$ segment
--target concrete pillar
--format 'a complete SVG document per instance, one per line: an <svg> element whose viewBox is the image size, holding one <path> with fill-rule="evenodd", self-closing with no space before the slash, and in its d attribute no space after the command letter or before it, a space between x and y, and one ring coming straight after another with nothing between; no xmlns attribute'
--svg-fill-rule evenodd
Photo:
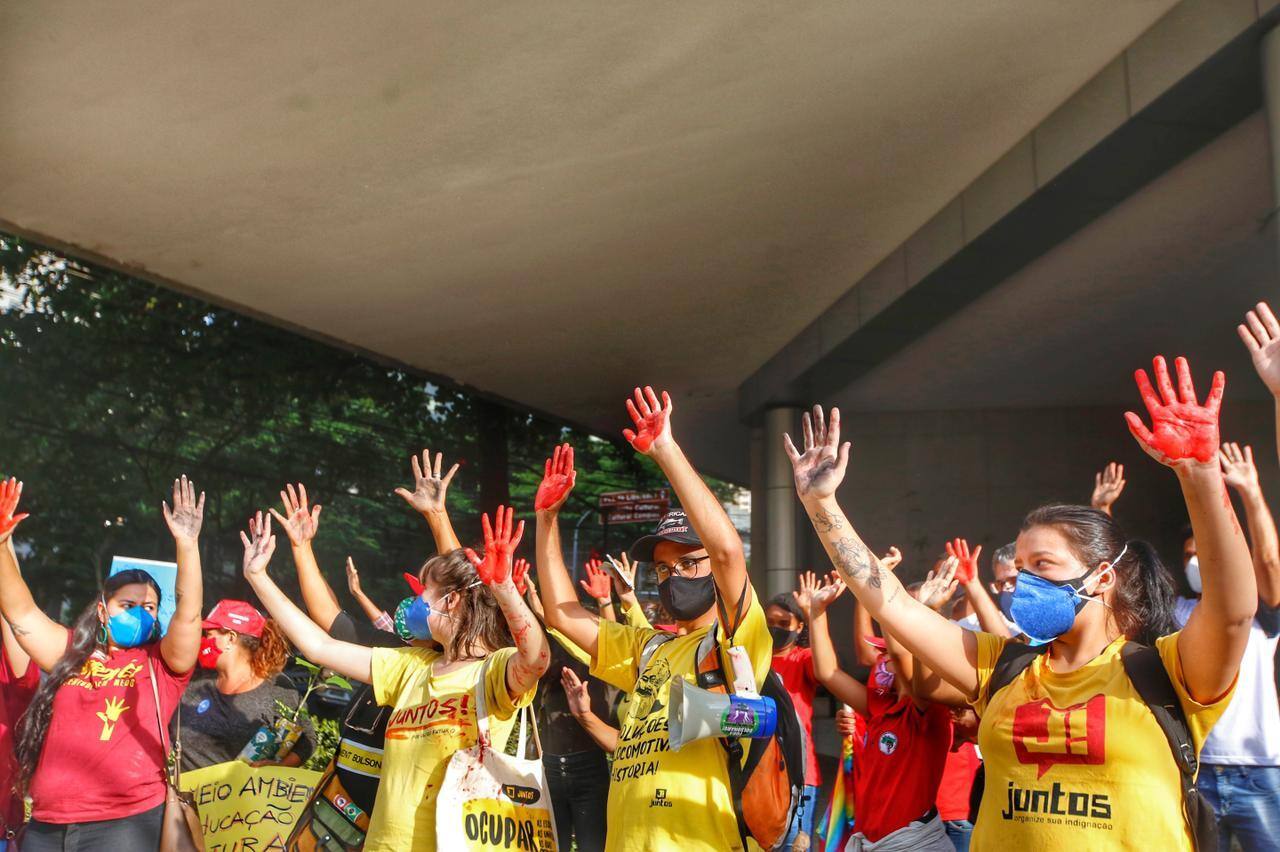
<svg viewBox="0 0 1280 852"><path fill-rule="evenodd" d="M749 478L748 482L751 494L751 530L749 543L748 562L749 575L754 588L762 594L767 585L766 562L767 525L765 519L765 474L764 429L760 426L750 427L749 453Z"/></svg>
<svg viewBox="0 0 1280 852"><path fill-rule="evenodd" d="M778 407L765 410L763 437L765 557L766 578L764 588L757 586L757 590L765 600L779 594L794 590L798 567L797 556L797 504L792 469L783 447L783 434L789 432L794 440L799 440L799 426L801 409L797 407Z"/></svg>
<svg viewBox="0 0 1280 852"><path fill-rule="evenodd" d="M1263 109L1266 115L1269 133L1271 176L1273 188L1273 205L1280 206L1280 27L1273 27L1263 38L1261 44L1261 53L1263 93Z"/></svg>

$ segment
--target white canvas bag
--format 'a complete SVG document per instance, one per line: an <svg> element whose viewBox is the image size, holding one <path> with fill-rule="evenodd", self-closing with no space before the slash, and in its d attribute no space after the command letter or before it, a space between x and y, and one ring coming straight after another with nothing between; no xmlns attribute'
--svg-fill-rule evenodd
<svg viewBox="0 0 1280 852"><path fill-rule="evenodd" d="M517 757L511 757L491 744L485 690L489 660L485 659L475 690L477 723L479 735L477 745L454 752L450 760L437 801L436 823L437 849L488 852L492 850L536 850L540 852L557 852L557 844L553 811L542 762L542 749L533 713L527 706L517 713L518 739ZM537 753L535 759L526 759L527 731L531 728Z"/></svg>

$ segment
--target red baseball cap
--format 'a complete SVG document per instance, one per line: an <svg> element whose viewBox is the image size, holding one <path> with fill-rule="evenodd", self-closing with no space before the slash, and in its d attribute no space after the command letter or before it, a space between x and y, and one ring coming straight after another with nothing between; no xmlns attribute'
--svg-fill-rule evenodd
<svg viewBox="0 0 1280 852"><path fill-rule="evenodd" d="M218 602L202 624L202 629L221 629L260 638L265 626L265 618L250 604L243 601L225 599Z"/></svg>

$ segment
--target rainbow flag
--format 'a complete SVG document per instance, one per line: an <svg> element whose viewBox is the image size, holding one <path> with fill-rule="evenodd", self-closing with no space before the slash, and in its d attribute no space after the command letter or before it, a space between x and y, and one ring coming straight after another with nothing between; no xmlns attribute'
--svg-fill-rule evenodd
<svg viewBox="0 0 1280 852"><path fill-rule="evenodd" d="M815 852L841 852L853 832L854 812L854 781L853 777L854 737L847 736L843 738L842 755L825 819L816 832L815 842L812 847Z"/></svg>

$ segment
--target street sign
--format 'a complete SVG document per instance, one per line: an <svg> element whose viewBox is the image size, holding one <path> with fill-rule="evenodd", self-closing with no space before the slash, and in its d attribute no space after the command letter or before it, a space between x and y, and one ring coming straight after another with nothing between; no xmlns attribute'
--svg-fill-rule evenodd
<svg viewBox="0 0 1280 852"><path fill-rule="evenodd" d="M656 489L645 491L626 491L605 493L599 496L599 507L605 524L639 523L651 523L660 520L671 507L668 489Z"/></svg>

